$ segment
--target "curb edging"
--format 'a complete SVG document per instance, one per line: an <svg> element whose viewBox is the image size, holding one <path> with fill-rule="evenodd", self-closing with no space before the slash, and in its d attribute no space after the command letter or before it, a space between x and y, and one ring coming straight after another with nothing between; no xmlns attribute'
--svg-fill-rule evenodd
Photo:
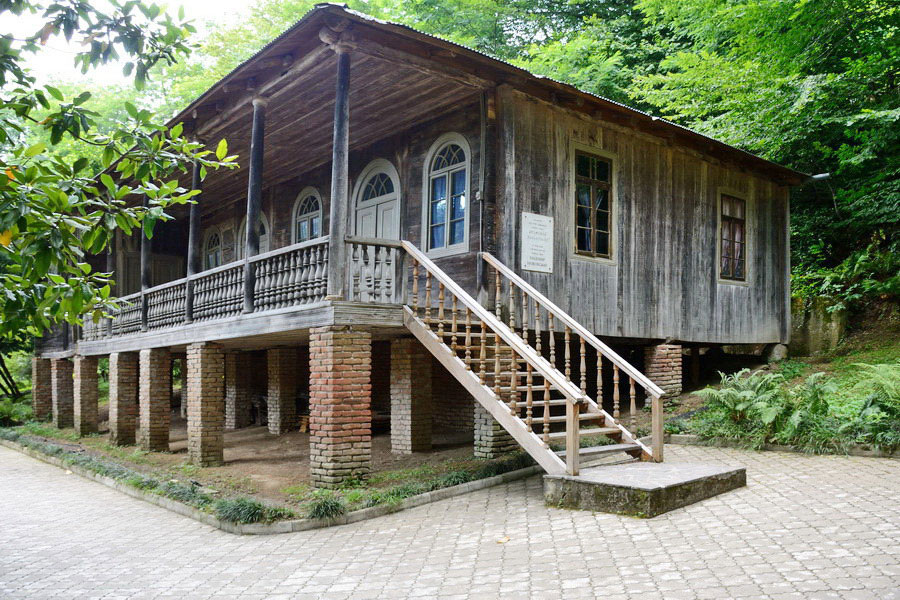
<svg viewBox="0 0 900 600"><path fill-rule="evenodd" d="M709 447L730 448L746 450L754 450L742 445L738 442L730 442L726 440L702 440L699 435L687 434L665 434L664 443L676 445L691 445ZM849 456L875 458L897 458L897 452L889 453L876 450L872 450L856 445L848 447L846 453L831 453L819 454L819 456ZM763 451L773 451L809 454L803 450L793 446L770 444L765 444L758 450Z"/></svg>
<svg viewBox="0 0 900 600"><path fill-rule="evenodd" d="M77 465L71 465L60 459L29 448L10 440L0 438L1 445L46 463L63 469L123 493L135 499L139 499L229 533L239 535L267 535L296 532L359 522L446 499L532 476L542 471L539 464L494 476L428 492L407 498L395 505L376 506L357 510L329 520L297 519L267 523L239 524L223 521L212 515L172 499L131 487L107 476L95 473Z"/></svg>

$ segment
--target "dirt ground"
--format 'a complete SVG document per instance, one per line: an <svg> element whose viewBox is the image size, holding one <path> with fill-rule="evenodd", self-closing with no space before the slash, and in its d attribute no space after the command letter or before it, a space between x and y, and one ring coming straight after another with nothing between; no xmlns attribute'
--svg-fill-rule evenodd
<svg viewBox="0 0 900 600"><path fill-rule="evenodd" d="M187 437L186 422L176 410L171 413L170 452L141 452L132 447L113 449L108 445L108 407L100 406L100 434L64 445L71 447L78 446L91 453L125 460L138 470L158 473L162 471L180 479L188 478L226 492L250 493L279 502L288 501L290 491L285 493L285 488L301 489L309 484L309 434L296 431L281 435L270 434L266 427L258 426L226 431L224 437L224 465L220 467L200 468L187 464ZM432 452L407 455L396 455L391 452L390 433L376 433L372 439L372 479L377 481L380 475L389 480L392 472L404 470L450 467L473 459L472 434L435 431Z"/></svg>

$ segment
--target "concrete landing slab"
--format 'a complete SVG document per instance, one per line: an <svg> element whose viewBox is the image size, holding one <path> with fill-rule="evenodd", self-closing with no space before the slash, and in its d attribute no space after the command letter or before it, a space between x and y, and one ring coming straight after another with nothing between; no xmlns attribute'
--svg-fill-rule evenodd
<svg viewBox="0 0 900 600"><path fill-rule="evenodd" d="M649 518L746 485L746 468L692 463L662 463L639 462L627 464L584 468L578 476L568 476L544 475L544 500L549 505Z"/></svg>

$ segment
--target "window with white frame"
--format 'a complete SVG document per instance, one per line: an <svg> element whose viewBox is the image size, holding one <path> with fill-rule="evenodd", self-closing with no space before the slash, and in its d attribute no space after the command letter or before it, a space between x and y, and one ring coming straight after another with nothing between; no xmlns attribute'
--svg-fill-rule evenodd
<svg viewBox="0 0 900 600"><path fill-rule="evenodd" d="M217 267L222 264L222 241L220 232L216 229L207 233L205 240L203 253L204 259L204 268L209 269Z"/></svg>
<svg viewBox="0 0 900 600"><path fill-rule="evenodd" d="M299 194L294 207L294 213L292 239L295 244L322 236L322 204L318 192L313 188L307 188Z"/></svg>
<svg viewBox="0 0 900 600"><path fill-rule="evenodd" d="M268 221L264 213L260 213L259 222L259 254L270 251L269 237L269 226ZM239 260L244 258L246 242L246 216L241 224L236 242L236 251L237 259Z"/></svg>
<svg viewBox="0 0 900 600"><path fill-rule="evenodd" d="M465 249L467 241L467 227L469 207L469 158L465 143L459 136L451 135L429 155L427 186L426 226L425 232L428 251L451 251L455 249Z"/></svg>

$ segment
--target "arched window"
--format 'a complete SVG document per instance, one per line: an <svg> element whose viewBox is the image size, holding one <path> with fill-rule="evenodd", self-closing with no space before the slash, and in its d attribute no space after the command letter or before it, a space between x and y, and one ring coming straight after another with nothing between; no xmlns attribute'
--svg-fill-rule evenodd
<svg viewBox="0 0 900 600"><path fill-rule="evenodd" d="M294 211L292 239L293 243L297 243L320 237L322 233L322 204L318 191L310 187L303 190L298 196L294 206Z"/></svg>
<svg viewBox="0 0 900 600"><path fill-rule="evenodd" d="M469 154L468 145L463 137L457 134L447 134L436 141L426 158L426 173L427 205L424 212L425 235L427 251L441 254L448 254L465 251L468 243L469 193Z"/></svg>
<svg viewBox="0 0 900 600"><path fill-rule="evenodd" d="M399 208L400 190L399 175L393 165L387 159L375 159L362 171L355 185L353 195L356 200L355 235L364 237L388 239L399 239L400 212Z"/></svg>
<svg viewBox="0 0 900 600"><path fill-rule="evenodd" d="M212 269L222 264L222 245L221 234L216 228L207 233L203 250L204 262L204 269Z"/></svg>
<svg viewBox="0 0 900 600"><path fill-rule="evenodd" d="M260 213L259 224L259 253L261 254L270 251L269 236L270 229L267 218L264 213ZM239 260L244 258L246 239L246 216L241 224L235 245L237 258Z"/></svg>

